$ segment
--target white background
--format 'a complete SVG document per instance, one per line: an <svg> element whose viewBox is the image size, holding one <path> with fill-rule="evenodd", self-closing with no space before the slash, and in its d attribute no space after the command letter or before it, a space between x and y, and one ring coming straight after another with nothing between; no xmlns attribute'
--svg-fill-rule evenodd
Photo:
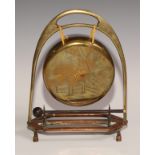
<svg viewBox="0 0 155 155"><path fill-rule="evenodd" d="M95 1L91 0L81 3L77 0L74 4L72 0L62 0L56 0L48 1L50 0L38 1L34 0L28 1L27 0L21 1L16 0L16 80L16 154L19 155L35 154L39 155L44 154L45 150L47 155L53 154L56 155L88 155L95 154L100 155L104 153L108 155L113 155L114 153L117 155L135 155L139 154L139 10L139 3L134 0L126 1L122 0L112 1L113 0L105 1L97 0ZM118 35L123 47L125 56L126 57L128 77L128 118L129 124L127 128L122 131L122 142L118 143L115 140L116 134L111 135L109 136L92 134L90 135L47 135L39 134L39 143L33 143L32 140L33 132L27 129L26 126L28 111L29 94L32 60L37 42L41 33L41 32L51 19L60 12L71 8L78 8L87 9L95 12L103 17L111 24ZM101 100L93 105L82 107L84 109L100 109L107 108L107 104L111 104L111 108L122 108L123 97L122 92L122 78L120 61L116 50L111 42L105 36L98 32L96 34L96 38L106 45L109 49L115 63L116 73L115 80L113 86L106 96ZM46 109L80 109L75 107L66 106L53 99L45 88L42 78L42 65L49 48L54 44L55 40L59 39L59 34L55 34L46 44L43 49L39 59L35 92L33 107L46 105ZM90 23L95 21L91 18L76 15L64 18L63 23L79 22ZM90 34L90 29L69 29L65 31L65 35L74 34Z"/></svg>
<svg viewBox="0 0 155 155"><path fill-rule="evenodd" d="M154 83L155 75L153 71L155 66L154 59L154 37L153 39L154 33L154 28L155 24L153 18L154 20L154 1L151 0L141 4L141 30L142 34L141 38L141 79L142 83L141 92L141 154L154 154L154 140L153 131L155 131L153 120L154 116L153 117L154 111ZM1 55L1 71L6 75L1 77L1 100L2 104L1 109L2 107L1 114L1 129L1 140L2 144L1 151L2 154L14 154L14 95L15 94L14 87L14 69L15 67L14 58L14 7L13 1L6 0L1 3L1 14L2 23L6 23L1 25L1 35L4 37L1 37L2 49ZM4 64L6 64L6 60L9 62L7 66L4 67ZM109 146L113 147L113 143ZM6 110L3 109L7 109L7 116L6 114ZM21 144L22 146L23 141L22 139ZM9 40L9 46L7 45ZM133 148L129 146L131 150ZM5 120L9 120L9 122ZM41 146L37 147L37 149ZM27 148L27 146L24 147ZM98 153L93 153L96 154Z"/></svg>

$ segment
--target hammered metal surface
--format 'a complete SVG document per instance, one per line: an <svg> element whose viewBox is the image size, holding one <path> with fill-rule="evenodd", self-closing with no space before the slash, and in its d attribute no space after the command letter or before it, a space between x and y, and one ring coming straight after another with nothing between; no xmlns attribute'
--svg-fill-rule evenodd
<svg viewBox="0 0 155 155"><path fill-rule="evenodd" d="M45 61L43 72L44 81L47 88L52 95L58 100L66 104L76 106L80 106L90 104L98 100L104 96L107 92L111 86L114 78L114 68L112 60L110 56L104 46L97 42L92 44L89 38L79 37L81 38L71 38L67 40L64 46L59 43L50 51Z"/></svg>

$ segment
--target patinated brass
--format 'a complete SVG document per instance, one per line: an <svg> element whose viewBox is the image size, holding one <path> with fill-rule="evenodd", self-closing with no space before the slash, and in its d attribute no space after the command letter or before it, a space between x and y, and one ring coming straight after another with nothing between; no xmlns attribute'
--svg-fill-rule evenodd
<svg viewBox="0 0 155 155"><path fill-rule="evenodd" d="M102 44L96 41L93 44L89 38L85 37L71 37L65 40L65 46L60 42L53 47L47 56L44 66L43 71L43 75L46 86L50 93L58 100L66 104L74 106L80 106L87 105L93 103L103 97L107 92L111 86L114 78L114 68L111 56L106 49Z"/></svg>
<svg viewBox="0 0 155 155"><path fill-rule="evenodd" d="M49 22L43 31L38 41L33 60L32 69L29 105L28 122L28 126L34 133L33 142L38 141L38 132L66 132L85 132L90 133L94 132L110 134L117 132L116 140L121 142L121 137L120 130L128 124L127 117L127 80L126 63L121 44L116 34L111 26L100 16L88 10L68 10L59 14ZM109 104L109 109L99 110L45 110L45 105L43 108L39 107L33 108L33 101L35 84L36 72L38 61L42 48L49 38L59 31L61 41L54 45L47 55L43 67L43 77L45 85L51 94L58 100L63 103L74 106L82 106L91 104L102 98L109 90L114 80L114 65L111 57L104 45L97 41L95 35L95 31L99 31L106 35L112 42L116 48L122 65L123 89L123 100L121 109L111 109ZM71 14L81 14L91 16L97 20L97 24L73 23L65 25L58 25L58 20L65 16ZM71 37L72 36L66 37L64 34L64 29L71 28L73 27L82 27L90 29L90 36L88 37L81 36ZM111 114L113 113L122 113L123 117ZM71 119L66 119L67 117L71 117ZM32 119L32 111L34 117Z"/></svg>
<svg viewBox="0 0 155 155"><path fill-rule="evenodd" d="M43 46L46 42L52 35L60 30L59 27L58 23L57 25L58 20L67 15L74 14L82 14L91 16L97 19L98 22L96 26L96 30L98 30L103 33L112 41L116 48L121 61L122 66L123 78L123 105L124 113L123 111L124 117L124 119L127 120L127 81L126 62L124 56L124 55L121 44L115 32L111 26L100 16L90 11L86 10L68 10L59 14L53 19L49 22L49 23L45 28L40 37L38 41L34 56L33 61L32 69L31 82L30 92L29 107L28 121L31 121L32 119L32 111L34 91L35 81L36 71L38 59ZM95 26L91 24L81 23L72 23L74 24L61 25L62 29L64 29L74 27L83 27L92 28Z"/></svg>

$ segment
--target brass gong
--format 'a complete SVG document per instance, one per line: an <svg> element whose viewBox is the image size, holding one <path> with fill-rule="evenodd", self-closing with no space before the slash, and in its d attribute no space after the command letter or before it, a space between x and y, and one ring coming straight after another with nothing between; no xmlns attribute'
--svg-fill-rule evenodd
<svg viewBox="0 0 155 155"><path fill-rule="evenodd" d="M111 86L113 82L114 76L114 67L112 59L106 48L100 42L96 41L93 44L92 41L89 37L84 37L70 37L66 40L64 46L61 41L59 42L51 49L46 58L43 69L43 78L46 86L49 91L55 98L63 103L74 106L82 106L86 105L91 104L103 97L107 93Z"/></svg>
<svg viewBox="0 0 155 155"><path fill-rule="evenodd" d="M34 132L33 141L38 142L38 133L40 132L44 133L48 132L57 133L98 133L111 134L117 132L116 141L121 141L121 134L120 132L123 127L127 125L127 81L126 62L121 44L116 34L111 25L110 25L100 16L88 10L66 10L54 17L47 25L43 31L38 41L34 55L32 66L30 93L29 103L28 122L28 128ZM44 104L43 108L39 107L33 107L33 102L36 80L36 74L39 57L43 47L49 38L58 32L60 35L60 41L54 45L48 52L43 65L43 79L46 87L50 93L54 98L62 103L72 106L82 106L94 103L106 95L113 83L115 72L113 61L109 52L105 46L95 38L95 31L99 31L107 36L112 42L116 48L121 62L122 70L123 96L122 107L113 110L109 104L109 108L101 109L85 110L81 108L81 110L68 110L64 109L60 110L56 109L46 109ZM97 20L97 24L77 23L72 23L64 25L59 25L58 22L62 17L73 14L81 14L93 17ZM90 28L90 36L83 36L78 34L73 36L65 36L63 30L76 27ZM116 114L122 114L122 116Z"/></svg>

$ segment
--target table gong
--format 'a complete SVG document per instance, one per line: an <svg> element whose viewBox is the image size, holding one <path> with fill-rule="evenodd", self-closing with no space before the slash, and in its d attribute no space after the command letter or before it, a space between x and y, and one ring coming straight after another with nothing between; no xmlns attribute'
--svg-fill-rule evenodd
<svg viewBox="0 0 155 155"><path fill-rule="evenodd" d="M126 64L121 44L116 34L111 26L101 17L92 12L85 10L68 10L59 14L49 22L43 31L38 41L33 60L32 69L29 106L28 121L28 128L34 132L33 141L38 142L38 133L44 133L48 132L53 133L96 133L111 134L116 133L116 141L121 141L121 134L120 132L123 127L127 125L127 81ZM43 75L43 80L48 91L55 99L64 104L71 106L76 106L80 107L92 104L104 97L111 87L114 81L115 69L113 60L107 48L95 38L95 31L99 31L106 35L112 42L116 48L121 61L122 69L123 95L122 108L115 109L111 109L109 104L109 109L97 110L46 110L45 107L33 107L33 100L35 83L36 71L39 56L44 45L48 39L58 32L60 35L60 41L53 45L46 57L44 62L42 71ZM71 14L81 14L91 16L98 20L97 24L75 23L64 25L59 25L58 20L65 16ZM73 27L85 27L90 29L90 36L85 36L77 34L72 36L65 36L64 29L70 28ZM122 117L115 114L122 113Z"/></svg>

